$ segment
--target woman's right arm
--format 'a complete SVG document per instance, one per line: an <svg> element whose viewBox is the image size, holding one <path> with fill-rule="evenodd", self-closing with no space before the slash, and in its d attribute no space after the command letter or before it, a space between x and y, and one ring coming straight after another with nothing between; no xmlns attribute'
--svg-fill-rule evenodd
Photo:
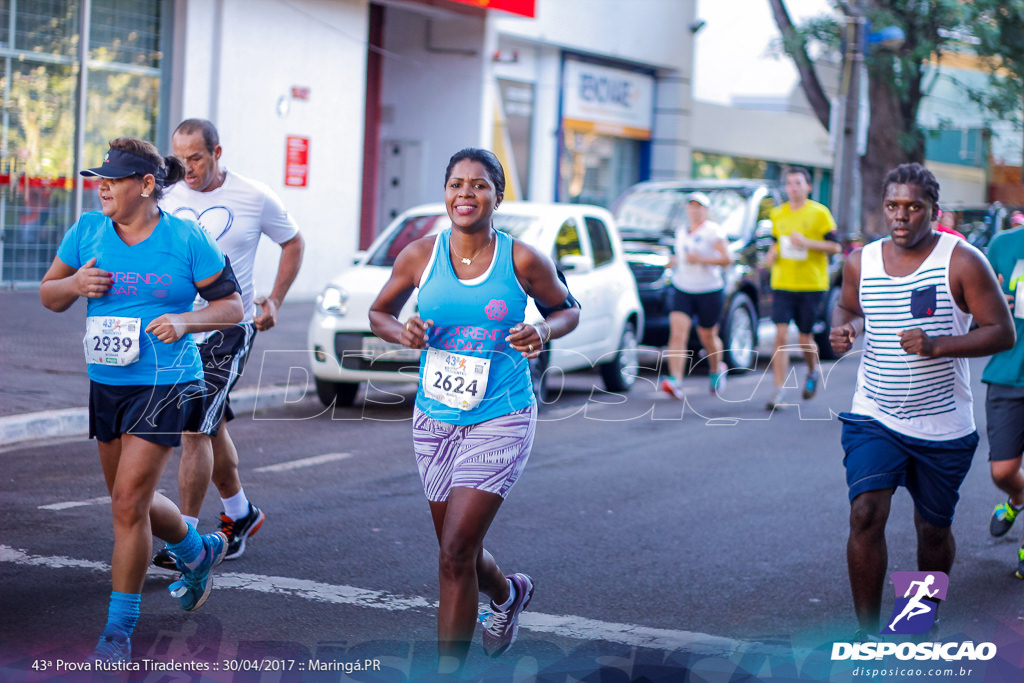
<svg viewBox="0 0 1024 683"><path fill-rule="evenodd" d="M370 307L369 316L370 328L373 333L383 340L413 348L425 348L427 343L427 329L434 324L432 320L424 321L415 314L403 323L397 317L418 283L432 251L435 237L429 237L415 241L403 249L396 258L391 275Z"/></svg>
<svg viewBox="0 0 1024 683"><path fill-rule="evenodd" d="M41 283L40 290L41 301L46 308L56 312L62 312L68 309L79 297L96 298L102 297L111 288L111 273L95 267L96 257L92 258L77 270L55 257Z"/></svg>

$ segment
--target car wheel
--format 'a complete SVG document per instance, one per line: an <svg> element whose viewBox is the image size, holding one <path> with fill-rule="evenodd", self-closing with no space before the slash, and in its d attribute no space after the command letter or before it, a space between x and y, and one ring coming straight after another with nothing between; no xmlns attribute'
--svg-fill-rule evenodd
<svg viewBox="0 0 1024 683"><path fill-rule="evenodd" d="M757 358L757 319L753 303L745 293L738 292L731 298L722 327L721 336L726 356L726 362L731 370L746 371L753 369Z"/></svg>
<svg viewBox="0 0 1024 683"><path fill-rule="evenodd" d="M327 407L334 405L340 407L352 406L359 389L359 383L339 383L315 378L315 384L318 397L322 404Z"/></svg>
<svg viewBox="0 0 1024 683"><path fill-rule="evenodd" d="M839 302L841 295L841 287L833 287L828 292L825 298L825 305L820 318L813 329L815 342L818 348L819 360L835 360L838 356L833 350L829 340L831 325L832 314Z"/></svg>
<svg viewBox="0 0 1024 683"><path fill-rule="evenodd" d="M612 360L599 366L600 373L605 387L609 392L618 393L629 391L635 382L639 369L639 359L637 337L634 323L627 322L623 331L618 348Z"/></svg>

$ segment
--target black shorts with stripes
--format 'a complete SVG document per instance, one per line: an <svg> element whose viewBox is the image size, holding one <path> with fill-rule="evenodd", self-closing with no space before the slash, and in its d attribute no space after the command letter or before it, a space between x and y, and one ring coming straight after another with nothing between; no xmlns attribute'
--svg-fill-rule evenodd
<svg viewBox="0 0 1024 683"><path fill-rule="evenodd" d="M234 414L230 407L229 393L241 376L248 358L256 332L254 324L249 322L238 324L226 329L216 331L207 339L198 346L204 370L205 394L202 423L196 431L215 436L222 422L234 419Z"/></svg>

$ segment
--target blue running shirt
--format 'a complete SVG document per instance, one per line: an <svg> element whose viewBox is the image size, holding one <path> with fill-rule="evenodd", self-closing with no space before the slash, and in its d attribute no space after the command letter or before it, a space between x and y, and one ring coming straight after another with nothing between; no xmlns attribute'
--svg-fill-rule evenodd
<svg viewBox="0 0 1024 683"><path fill-rule="evenodd" d="M527 359L504 341L512 327L524 321L527 296L515 274L513 260L513 239L501 231L496 232L496 245L491 264L483 275L472 280L459 280L450 262L449 249L450 228L438 234L431 258L424 272L418 295L419 317L436 323L428 331L428 347L476 358L490 358L490 364L485 393L479 405L468 410L451 407L425 395L424 384L437 382L442 378L425 376L427 353L422 354L416 405L419 410L434 419L452 424L466 425L479 423L526 408L535 402Z"/></svg>
<svg viewBox="0 0 1024 683"><path fill-rule="evenodd" d="M195 222L179 219L162 212L160 220L150 236L138 244L129 247L119 236L111 219L98 212L87 212L67 232L57 250L57 257L70 267L78 269L93 257L97 258L96 267L112 273L112 286L103 297L88 299L87 315L141 318L140 354L137 362L123 366L88 364L90 380L107 385L169 385L200 379L204 374L197 349L189 333L173 344L165 344L144 331L153 319L165 314L190 312L197 293L194 283L213 276L225 267L225 258L215 243Z"/></svg>

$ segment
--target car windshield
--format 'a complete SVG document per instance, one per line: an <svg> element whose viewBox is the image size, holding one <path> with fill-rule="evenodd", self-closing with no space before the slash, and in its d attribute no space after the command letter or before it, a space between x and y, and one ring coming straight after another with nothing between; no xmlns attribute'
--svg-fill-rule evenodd
<svg viewBox="0 0 1024 683"><path fill-rule="evenodd" d="M398 255L405 246L422 237L439 231L451 225L449 218L447 214L410 215L396 228L391 231L386 239L380 243L367 259L367 263L374 266L389 267L393 266Z"/></svg>
<svg viewBox="0 0 1024 683"><path fill-rule="evenodd" d="M447 214L410 215L390 232L387 238L376 247L367 260L367 264L382 267L392 267L398 255L405 246L422 237L439 232L452 226ZM513 237L531 243L536 239L540 229L540 222L538 216L526 215L518 215L498 212L493 215L493 223L495 228L509 234Z"/></svg>
<svg viewBox="0 0 1024 683"><path fill-rule="evenodd" d="M711 205L708 219L720 225L727 240L743 239L748 199L752 191L747 188L677 188L638 190L624 198L617 211L617 220L622 228L644 232L661 233L675 230L688 224L685 208L686 198L692 191L701 191L709 197Z"/></svg>
<svg viewBox="0 0 1024 683"><path fill-rule="evenodd" d="M515 238L528 243L535 244L541 228L539 216L529 215L519 215L504 213L499 210L493 216L493 224L495 228L510 235Z"/></svg>

